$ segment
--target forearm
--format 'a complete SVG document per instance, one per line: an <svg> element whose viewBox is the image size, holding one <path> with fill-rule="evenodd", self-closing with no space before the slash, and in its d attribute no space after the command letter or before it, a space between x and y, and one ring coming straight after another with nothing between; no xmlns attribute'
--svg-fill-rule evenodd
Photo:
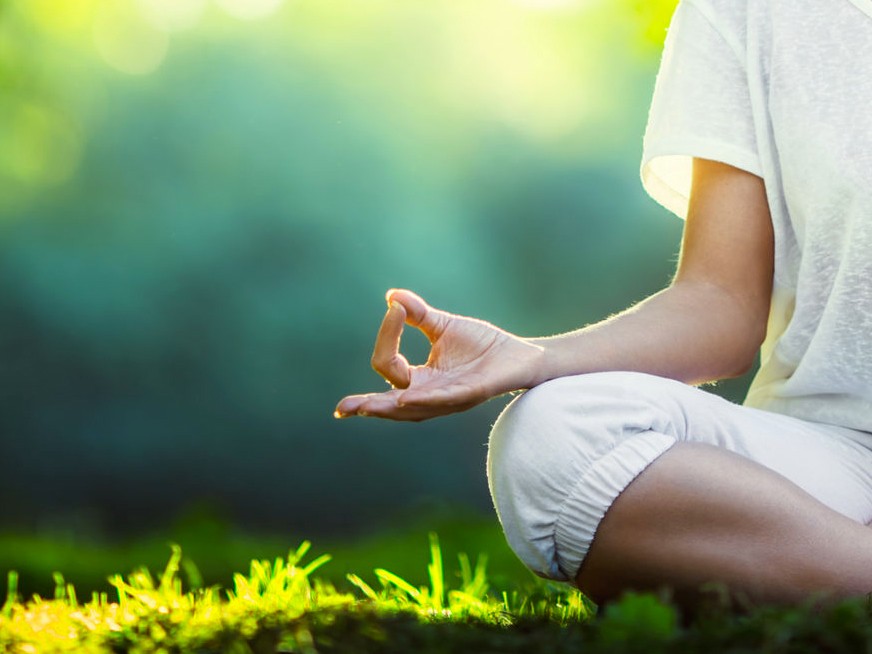
<svg viewBox="0 0 872 654"><path fill-rule="evenodd" d="M412 292L395 288L388 293L389 308L378 334L372 360L374 368L394 387L389 391L344 397L335 410L337 417L363 415L402 420L420 420L465 410L495 396L515 390L529 388L553 378L586 373L617 370L645 372L694 384L738 375L750 368L765 334L774 274L774 236L764 183L760 177L722 163L695 158L690 199L676 279L672 286L613 318L574 332L546 338L520 338L483 321L436 310ZM404 323L421 329L432 343L426 364L412 367L399 350Z"/></svg>
<svg viewBox="0 0 872 654"><path fill-rule="evenodd" d="M540 364L533 373L532 386L557 377L604 371L625 370L649 373L694 384L741 375L749 369L765 334L765 326L755 312L746 310L738 300L714 284L696 282L675 284L627 310L602 322L562 335L528 340L542 348Z"/></svg>

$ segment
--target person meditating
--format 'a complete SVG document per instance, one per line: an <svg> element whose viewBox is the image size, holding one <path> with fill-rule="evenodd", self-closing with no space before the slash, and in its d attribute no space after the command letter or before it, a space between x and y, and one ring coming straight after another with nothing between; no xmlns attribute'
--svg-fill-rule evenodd
<svg viewBox="0 0 872 654"><path fill-rule="evenodd" d="M835 599L872 592L872 399L872 76L872 0L681 0L669 30L644 141L642 179L647 192L686 221L676 274L669 287L618 315L570 333L541 338L521 338L482 321L432 308L410 290L389 290L387 313L377 336L372 364L394 389L343 398L337 407L337 417L366 416L416 421L467 409L496 396L523 389L494 423L486 466L491 494L509 545L537 575L574 584L597 602L631 589L673 588L677 601L692 603L707 582L717 582L758 602L798 602L819 591ZM748 372L759 352L760 367L742 407L693 386ZM405 323L421 330L432 343L427 364L412 367L398 350Z"/></svg>

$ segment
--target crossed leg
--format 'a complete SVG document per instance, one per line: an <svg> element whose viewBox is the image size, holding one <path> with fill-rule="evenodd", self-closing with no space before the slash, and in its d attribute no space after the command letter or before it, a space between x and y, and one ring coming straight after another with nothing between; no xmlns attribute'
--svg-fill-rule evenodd
<svg viewBox="0 0 872 654"><path fill-rule="evenodd" d="M488 464L489 481L495 506L510 545L529 568L541 576L575 583L596 601L608 600L629 589L646 590L669 586L680 603L690 606L700 597L700 585L720 582L737 594L759 602L796 602L818 592L835 599L872 592L872 531L864 525L872 520L872 448L861 433L733 405L702 391L676 382L634 373L599 373L547 382L515 400L498 419L491 436Z"/></svg>
<svg viewBox="0 0 872 654"><path fill-rule="evenodd" d="M698 600L701 586L716 581L756 602L799 602L818 592L835 599L872 593L872 530L832 510L777 473L733 453L706 444L678 443L643 471L612 504L601 523L576 580L579 588L596 601L612 599L627 589L655 589L665 586L672 588L679 604L691 605Z"/></svg>

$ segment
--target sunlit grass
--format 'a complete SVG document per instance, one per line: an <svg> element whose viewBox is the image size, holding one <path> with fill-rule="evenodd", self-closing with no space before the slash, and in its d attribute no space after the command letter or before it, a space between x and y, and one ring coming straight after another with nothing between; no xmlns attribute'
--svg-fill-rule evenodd
<svg viewBox="0 0 872 654"><path fill-rule="evenodd" d="M307 541L285 558L252 561L248 574L234 574L232 589L225 592L217 587L199 588L199 573L191 564L183 565L181 549L175 545L164 571L156 577L143 568L126 577L115 575L109 578L118 598L110 601L107 593L95 593L83 604L72 585L56 572L54 598L35 596L26 601L17 594L17 574L9 572L7 597L0 613L0 649L24 652L58 652L283 651L315 651L313 629L330 624L336 611L377 616L404 614L423 622L472 622L505 627L522 618L540 618L560 624L590 620L596 609L582 595L569 589L533 597L504 593L500 599L489 592L484 555L473 565L465 554L459 555L459 582L455 589L445 576L439 540L430 534L429 584L417 587L386 569L375 570L381 588L374 588L353 573L347 576L358 592L341 591L332 584L312 576L331 557L325 554L303 563L310 547Z"/></svg>
<svg viewBox="0 0 872 654"><path fill-rule="evenodd" d="M350 586L346 591L315 576L331 558L326 554L309 559L309 542L275 560L253 560L246 574L235 574L231 590L200 586L198 571L175 546L164 570L157 577L145 569L110 579L115 597L96 592L84 603L60 574L55 574L54 597L22 599L17 593L15 573L9 573L7 598L0 611L0 652L83 652L87 654L196 652L200 653L321 652L683 652L855 652L872 650L872 618L864 601L847 602L825 609L811 607L775 608L760 607L735 615L722 606L682 626L677 609L658 596L630 594L599 612L583 595L566 587L541 585L538 591L491 592L487 576L486 558L480 555L474 564L462 553L458 558L458 575L447 575L439 540L431 534L427 584L416 585L385 569L377 569L375 586L349 573Z"/></svg>
<svg viewBox="0 0 872 654"><path fill-rule="evenodd" d="M481 555L473 566L465 553L459 553L460 582L458 588L452 590L446 585L441 549L435 534L430 533L431 560L428 566L429 586L416 587L394 573L379 567L374 571L382 587L378 592L353 573L347 577L376 609L409 610L425 618L443 618L456 620L477 619L500 625L510 625L519 617L541 617L551 619L563 624L573 621L586 621L595 614L595 606L580 593L567 589L536 597L527 594L503 592L499 598L491 594L486 572L487 556Z"/></svg>

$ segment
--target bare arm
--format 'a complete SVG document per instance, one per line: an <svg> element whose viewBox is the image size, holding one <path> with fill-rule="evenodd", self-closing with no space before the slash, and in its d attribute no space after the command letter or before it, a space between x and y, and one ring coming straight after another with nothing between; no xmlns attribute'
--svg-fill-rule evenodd
<svg viewBox="0 0 872 654"><path fill-rule="evenodd" d="M693 189L677 273L671 286L618 315L592 326L560 336L531 340L544 347L543 360L536 383L557 377L586 372L613 370L634 370L676 379L689 383L699 383L740 375L750 368L765 334L771 294L773 271L773 234L763 181L758 177L726 165L698 159L694 163Z"/></svg>
<svg viewBox="0 0 872 654"><path fill-rule="evenodd" d="M502 393L530 387L553 378L596 371L633 370L696 383L739 375L750 367L765 334L773 275L773 233L762 179L726 165L697 159L694 163L693 188L678 270L671 286L618 315L597 324L559 336L530 339L520 338L487 323L434 309L408 290L389 293L389 309L377 337L372 366L395 387L392 391L345 397L337 407L336 416L368 415L405 420L419 420L466 409ZM410 366L398 351L404 323L418 327L428 336L432 345L430 358L424 366Z"/></svg>

